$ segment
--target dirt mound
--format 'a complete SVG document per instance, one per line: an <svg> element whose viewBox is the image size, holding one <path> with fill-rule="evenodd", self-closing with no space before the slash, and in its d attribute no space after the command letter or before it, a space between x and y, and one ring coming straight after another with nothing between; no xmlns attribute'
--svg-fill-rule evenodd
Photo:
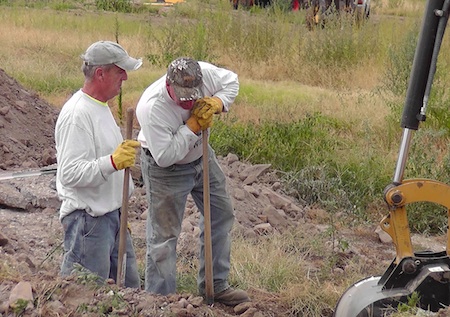
<svg viewBox="0 0 450 317"><path fill-rule="evenodd" d="M7 170L22 168L33 168L45 166L52 164L56 162L54 141L54 126L57 118L58 110L47 103L36 94L25 89L15 80L7 75L1 68L0 71L0 155L2 159L0 163L0 169Z"/></svg>

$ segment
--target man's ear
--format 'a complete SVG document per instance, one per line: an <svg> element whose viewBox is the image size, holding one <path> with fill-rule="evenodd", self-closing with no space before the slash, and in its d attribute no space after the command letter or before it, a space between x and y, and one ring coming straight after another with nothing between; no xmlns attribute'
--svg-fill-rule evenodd
<svg viewBox="0 0 450 317"><path fill-rule="evenodd" d="M96 67L95 74L95 75L98 79L103 80L104 76L104 72L103 68L99 67L97 69Z"/></svg>
<svg viewBox="0 0 450 317"><path fill-rule="evenodd" d="M174 101L175 99L174 93L172 87L168 81L166 81L166 88L169 95Z"/></svg>

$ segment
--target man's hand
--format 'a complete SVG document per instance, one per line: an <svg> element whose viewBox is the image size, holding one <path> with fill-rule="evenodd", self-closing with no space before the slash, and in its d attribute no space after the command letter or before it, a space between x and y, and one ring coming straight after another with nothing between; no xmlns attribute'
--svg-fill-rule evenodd
<svg viewBox="0 0 450 317"><path fill-rule="evenodd" d="M208 119L199 118L195 115L193 113L187 121L186 120L186 125L188 126L191 131L197 134L201 131L199 130L205 130L211 127L212 125L212 121L213 117L211 115Z"/></svg>
<svg viewBox="0 0 450 317"><path fill-rule="evenodd" d="M116 170L121 170L135 165L136 148L140 146L140 142L133 140L125 140L119 145L111 156L111 162L113 166Z"/></svg>
<svg viewBox="0 0 450 317"><path fill-rule="evenodd" d="M201 127L198 121L196 116L195 115L191 115L189 119L186 122L186 127L187 125L189 129L196 134L198 134L201 129Z"/></svg>
<svg viewBox="0 0 450 317"><path fill-rule="evenodd" d="M223 108L223 104L220 98L216 97L203 97L205 98L198 99L195 103L192 113L193 114L197 116L199 118L208 119L214 115L214 114L218 114L222 112Z"/></svg>
<svg viewBox="0 0 450 317"><path fill-rule="evenodd" d="M198 122L201 127L201 130L206 130L212 126L213 122L213 116L209 116L209 117L205 119L206 118L199 118L197 117Z"/></svg>

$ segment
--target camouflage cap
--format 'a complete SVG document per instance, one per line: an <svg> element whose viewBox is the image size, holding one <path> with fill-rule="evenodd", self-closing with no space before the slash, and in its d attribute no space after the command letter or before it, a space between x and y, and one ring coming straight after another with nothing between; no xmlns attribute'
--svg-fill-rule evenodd
<svg viewBox="0 0 450 317"><path fill-rule="evenodd" d="M167 80L173 88L177 98L183 101L197 100L203 97L201 89L203 82L202 78L203 78L200 66L198 62L191 58L185 57L180 57L171 62L168 68L167 75Z"/></svg>

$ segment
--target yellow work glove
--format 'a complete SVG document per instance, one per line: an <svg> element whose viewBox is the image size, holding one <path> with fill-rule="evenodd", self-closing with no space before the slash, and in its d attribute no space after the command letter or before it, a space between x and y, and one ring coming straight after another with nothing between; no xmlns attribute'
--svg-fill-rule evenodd
<svg viewBox="0 0 450 317"><path fill-rule="evenodd" d="M220 98L216 97L203 97L205 98L198 99L195 103L192 113L198 117L200 120L200 118L207 119L215 114L218 114L222 112L223 108L223 104Z"/></svg>
<svg viewBox="0 0 450 317"><path fill-rule="evenodd" d="M125 140L119 145L111 156L111 160L112 164L116 170L121 170L135 165L136 148L140 146L140 142L133 140Z"/></svg>
<svg viewBox="0 0 450 317"><path fill-rule="evenodd" d="M198 134L201 129L201 127L198 121L196 116L195 115L191 115L189 119L186 122L186 127L187 125L189 129L196 134Z"/></svg>
<svg viewBox="0 0 450 317"><path fill-rule="evenodd" d="M197 134L201 131L199 130L205 130L212 126L212 121L213 117L212 116L206 119L199 118L196 116L192 114L188 120L186 121L186 125L188 126L191 131Z"/></svg>
<svg viewBox="0 0 450 317"><path fill-rule="evenodd" d="M206 130L212 126L213 122L213 116L209 116L209 117L205 119L206 118L198 118L197 116L197 120L200 126L201 126L201 130Z"/></svg>

